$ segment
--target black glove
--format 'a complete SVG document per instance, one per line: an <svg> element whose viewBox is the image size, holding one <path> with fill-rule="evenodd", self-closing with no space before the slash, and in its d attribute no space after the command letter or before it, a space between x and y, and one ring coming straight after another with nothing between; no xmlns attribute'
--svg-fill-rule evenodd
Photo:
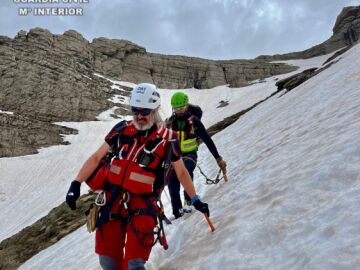
<svg viewBox="0 0 360 270"><path fill-rule="evenodd" d="M196 210L197 210L205 214L207 214L208 217L210 217L210 215L208 205L207 203L203 203L200 199L198 199L192 203Z"/></svg>
<svg viewBox="0 0 360 270"><path fill-rule="evenodd" d="M69 189L66 196L66 202L68 205L72 210L76 210L76 200L79 198L80 194L80 188L81 184L79 181L73 180L75 181L72 181Z"/></svg>

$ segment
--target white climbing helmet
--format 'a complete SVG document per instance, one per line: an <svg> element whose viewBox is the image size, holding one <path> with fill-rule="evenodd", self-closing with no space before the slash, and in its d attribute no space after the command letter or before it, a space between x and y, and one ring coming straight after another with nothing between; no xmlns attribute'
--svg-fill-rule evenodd
<svg viewBox="0 0 360 270"><path fill-rule="evenodd" d="M147 83L142 83L135 86L132 91L129 104L132 107L155 109L160 106L161 100L158 90L155 85Z"/></svg>

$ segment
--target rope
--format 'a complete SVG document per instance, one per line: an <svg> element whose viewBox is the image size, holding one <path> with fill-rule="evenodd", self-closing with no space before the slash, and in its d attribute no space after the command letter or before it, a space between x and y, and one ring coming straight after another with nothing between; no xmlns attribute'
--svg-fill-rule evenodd
<svg viewBox="0 0 360 270"><path fill-rule="evenodd" d="M224 177L224 174L220 179L220 175L222 171L220 168L217 174L215 179L211 179L206 175L205 174L201 169L199 165L197 165L198 168L200 172L206 179L206 184L208 185L212 184L216 184L220 182Z"/></svg>

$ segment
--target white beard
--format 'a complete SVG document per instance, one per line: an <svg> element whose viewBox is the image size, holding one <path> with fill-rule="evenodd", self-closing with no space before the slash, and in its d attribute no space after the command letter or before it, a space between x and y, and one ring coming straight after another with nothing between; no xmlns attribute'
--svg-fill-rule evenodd
<svg viewBox="0 0 360 270"><path fill-rule="evenodd" d="M135 126L137 130L142 131L148 130L149 129L153 126L154 122L155 121L151 121L150 123L143 125L138 125L140 124L135 121L133 121Z"/></svg>

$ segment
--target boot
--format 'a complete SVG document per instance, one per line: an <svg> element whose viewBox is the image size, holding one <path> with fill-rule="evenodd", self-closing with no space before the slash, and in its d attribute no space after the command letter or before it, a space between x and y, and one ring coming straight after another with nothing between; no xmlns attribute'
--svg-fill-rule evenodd
<svg viewBox="0 0 360 270"><path fill-rule="evenodd" d="M183 216L184 213L182 208L179 209L174 211L173 210L173 214L175 218L176 219L177 219Z"/></svg>

